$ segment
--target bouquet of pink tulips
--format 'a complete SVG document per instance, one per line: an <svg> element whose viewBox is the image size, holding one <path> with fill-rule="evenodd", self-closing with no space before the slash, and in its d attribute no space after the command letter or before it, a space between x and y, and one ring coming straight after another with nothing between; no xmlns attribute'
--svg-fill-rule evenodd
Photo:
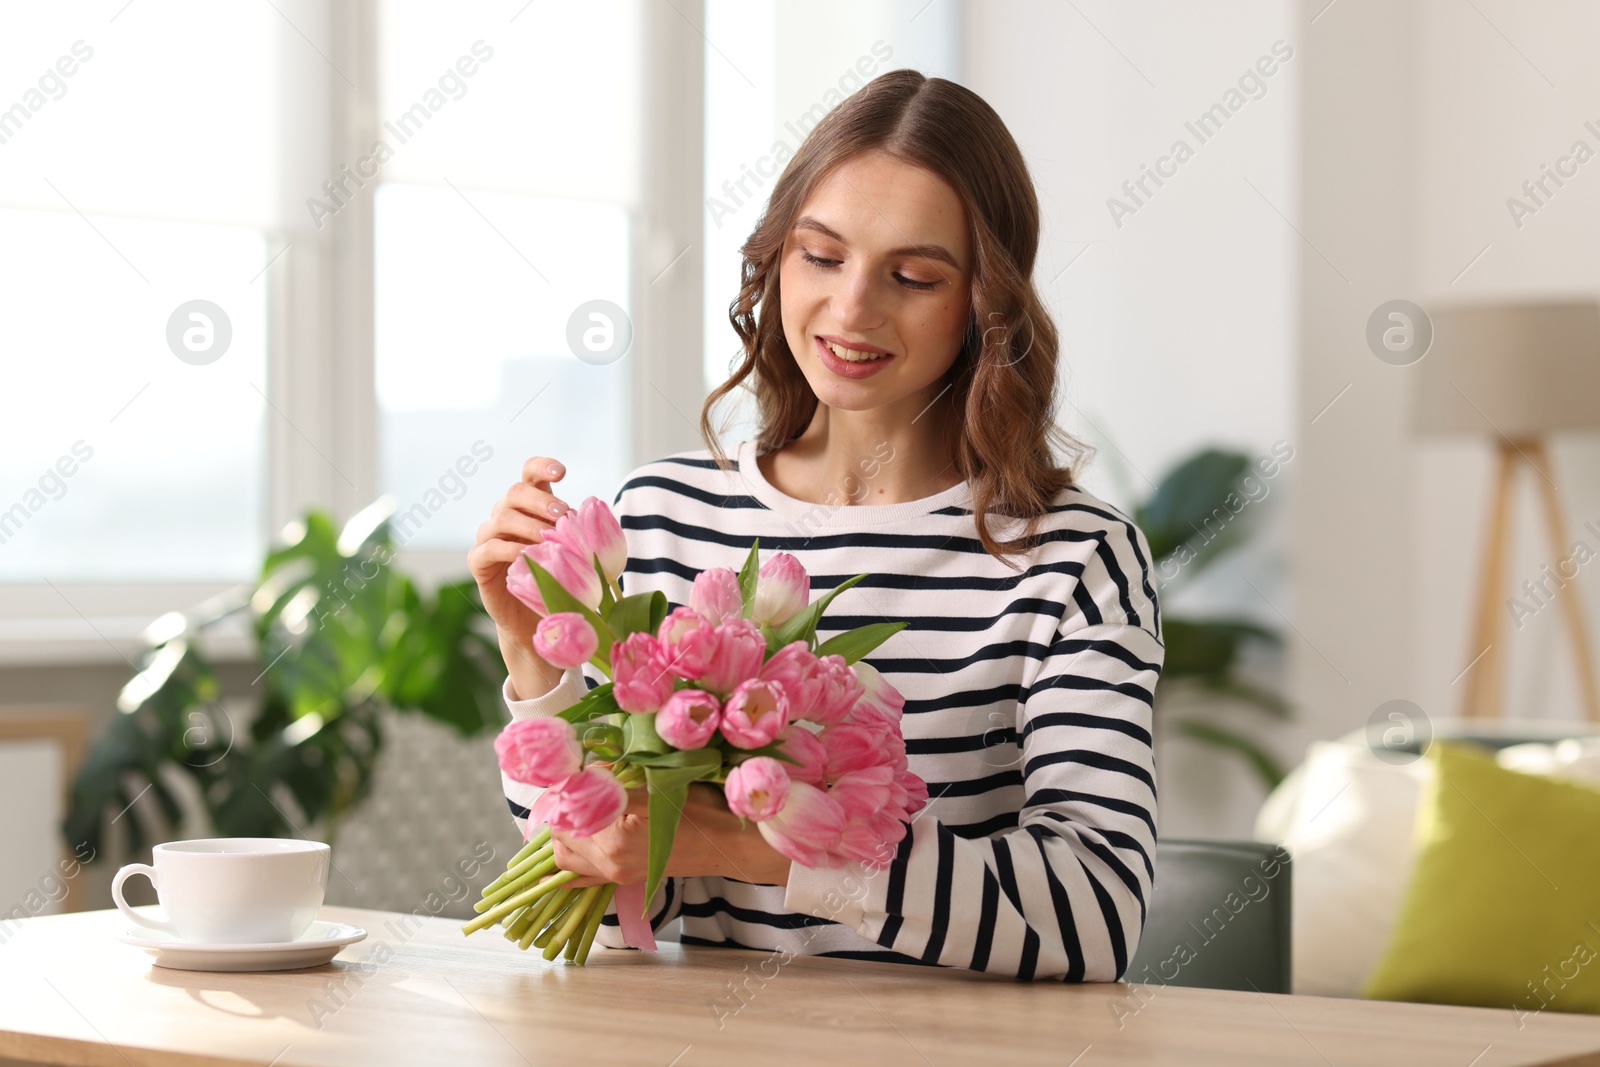
<svg viewBox="0 0 1600 1067"><path fill-rule="evenodd" d="M604 502L590 496L508 568L507 589L542 617L532 641L539 656L563 671L590 662L609 679L557 716L513 721L495 741L501 768L511 779L543 788L527 819L529 839L474 906L480 914L462 928L467 935L501 922L509 940L582 965L613 894L627 943L653 949L647 909L663 877L689 786L701 780L721 787L730 811L754 823L774 849L805 867L838 866L852 860L881 869L907 831L905 821L927 802L927 784L909 771L900 724L903 697L861 658L907 624L901 622L869 624L816 643L818 621L833 597L866 577L858 574L809 604L809 577L794 555L778 552L761 565L754 542L740 572L715 567L696 575L688 605L668 612L663 592L621 596L617 582L628 558L620 525ZM551 830L587 837L611 824L627 809L627 787L648 788L648 865L645 885L562 888L577 875L556 869Z"/></svg>

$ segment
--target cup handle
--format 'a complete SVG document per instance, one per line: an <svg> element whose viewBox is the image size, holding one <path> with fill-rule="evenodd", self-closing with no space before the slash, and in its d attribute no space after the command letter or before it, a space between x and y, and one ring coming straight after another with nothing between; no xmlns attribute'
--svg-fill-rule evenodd
<svg viewBox="0 0 1600 1067"><path fill-rule="evenodd" d="M126 879L135 875L144 874L151 882L152 886L157 886L155 868L139 862L122 867L114 877L111 887L111 895L116 906L127 918L144 927L177 935L176 929L170 921L159 921L148 918L134 911L125 901L122 894L122 886Z"/></svg>

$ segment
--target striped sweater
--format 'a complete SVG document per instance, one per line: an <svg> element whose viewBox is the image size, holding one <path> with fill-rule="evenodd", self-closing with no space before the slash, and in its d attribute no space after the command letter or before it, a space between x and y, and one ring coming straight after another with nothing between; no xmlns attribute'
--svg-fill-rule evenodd
<svg viewBox="0 0 1600 1067"><path fill-rule="evenodd" d="M738 569L756 537L762 553L792 552L810 574L813 599L858 572L870 576L835 599L819 626L819 640L870 622L904 620L910 623L865 659L906 697L902 722L910 768L929 784L930 803L913 817L889 867L792 868L787 886L757 885L721 877L665 878L649 908L655 929L681 916L681 942L974 969L1024 979L1117 980L1137 945L1152 887L1157 818L1150 714L1165 651L1148 543L1128 517L1077 486L1061 491L1041 523L1042 540L1015 571L986 553L977 537L967 482L924 499L888 505L827 506L788 497L765 480L748 440L736 449L737 471L721 472L705 450L679 453L640 467L626 479L613 504L629 546L623 593L661 590L673 608L687 602L695 573L717 565ZM503 691L513 718L557 713L604 678L591 664L570 670L550 694L514 701L509 678ZM501 777L519 833L539 790ZM596 939L605 946L623 945L614 914L607 915ZM1021 531L1022 522L1003 518L994 527L1003 540Z"/></svg>

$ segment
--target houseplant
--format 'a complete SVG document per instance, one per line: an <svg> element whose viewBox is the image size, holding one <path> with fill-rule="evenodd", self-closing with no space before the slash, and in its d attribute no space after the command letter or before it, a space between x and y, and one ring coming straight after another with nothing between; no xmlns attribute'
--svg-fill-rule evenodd
<svg viewBox="0 0 1600 1067"><path fill-rule="evenodd" d="M190 779L210 832L220 836L298 836L302 828L325 821L328 830L367 795L384 738L379 715L386 709L423 714L469 737L498 727L503 716L499 688L505 667L473 581L445 583L426 596L396 567L388 519L394 504L385 497L336 530L327 514L314 510L284 531L284 543L268 552L257 579L185 613L173 613L153 623L135 675L122 690L114 717L92 747L73 781L63 829L67 840L88 842L99 856L110 822L120 822L131 850L147 846L142 819L117 817L147 791L168 824L176 826L185 814L173 787L177 779ZM219 677L202 648L204 634L224 618L246 615L263 670L251 687L256 707L245 722L221 709Z"/></svg>
<svg viewBox="0 0 1600 1067"><path fill-rule="evenodd" d="M1186 694L1231 697L1275 719L1286 719L1290 710L1284 698L1247 680L1240 672L1241 658L1251 643L1281 648L1282 635L1247 618L1179 616L1163 610L1165 660L1156 698L1156 710L1178 733L1233 752L1245 759L1269 790L1283 778L1284 770L1276 759L1253 735L1209 719L1196 707L1180 710ZM1252 461L1241 452L1206 448L1177 464L1133 510L1132 516L1147 538L1163 600L1252 537L1260 520L1261 507L1228 507L1229 498L1242 499L1238 489L1252 470Z"/></svg>

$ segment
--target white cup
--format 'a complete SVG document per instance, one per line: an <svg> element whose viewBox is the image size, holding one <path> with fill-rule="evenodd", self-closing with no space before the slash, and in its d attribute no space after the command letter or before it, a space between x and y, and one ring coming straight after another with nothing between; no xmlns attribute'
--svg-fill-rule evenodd
<svg viewBox="0 0 1600 1067"><path fill-rule="evenodd" d="M288 942L300 936L310 925L322 904L331 860L329 844L302 840L238 837L188 840L158 844L153 848L153 865L133 864L122 867L115 875L110 892L118 909L135 923L195 944L246 944ZM154 920L131 909L122 896L124 880L139 873L149 877L167 920Z"/></svg>

